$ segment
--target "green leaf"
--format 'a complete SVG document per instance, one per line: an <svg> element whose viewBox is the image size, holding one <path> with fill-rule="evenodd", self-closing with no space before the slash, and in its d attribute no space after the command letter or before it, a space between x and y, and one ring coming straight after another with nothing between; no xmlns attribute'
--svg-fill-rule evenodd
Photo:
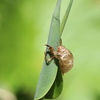
<svg viewBox="0 0 100 100"><path fill-rule="evenodd" d="M46 62L44 62L42 70L40 76L36 91L34 99L37 100L43 97L44 97L51 87L55 79L57 71L57 68L53 62L47 66L45 63Z"/></svg>
<svg viewBox="0 0 100 100"><path fill-rule="evenodd" d="M56 78L51 88L48 92L45 97L47 99L51 99L52 97L52 99L56 98L61 94L63 86L63 81L62 74L59 67L58 66L58 70Z"/></svg>
<svg viewBox="0 0 100 100"><path fill-rule="evenodd" d="M50 64L47 64L46 61L44 61L42 69L39 80L36 91L34 99L36 100L51 99L58 97L61 94L63 86L63 81L62 74L60 70L59 63L57 59L53 59L55 60L52 60ZM57 48L60 44L60 37L62 33L65 26L66 21L68 17L72 4L73 0L71 0L65 14L62 22L61 27L60 26L60 10L61 0L58 0L57 3L56 7L52 16L52 18L49 34L48 40L47 44L53 47L55 51L56 49L57 51ZM48 53L46 56L46 57L50 57ZM48 49L46 49L46 52L48 52Z"/></svg>
<svg viewBox="0 0 100 100"><path fill-rule="evenodd" d="M39 80L36 90L35 96L34 99L37 100L43 98L48 92L52 86L55 81L57 74L58 68L55 64L53 59L52 61L48 66L45 61L44 61L42 69ZM56 7L52 16L52 19L49 33L48 42L47 44L53 47L54 47L55 51L60 44L59 41L60 43L60 10L61 0L58 0L57 3ZM50 98L52 98L51 96Z"/></svg>
<svg viewBox="0 0 100 100"><path fill-rule="evenodd" d="M68 7L69 8L67 8L62 21L60 28L60 33L62 36L62 33L64 29L66 23L70 12L72 6L73 0L70 0Z"/></svg>

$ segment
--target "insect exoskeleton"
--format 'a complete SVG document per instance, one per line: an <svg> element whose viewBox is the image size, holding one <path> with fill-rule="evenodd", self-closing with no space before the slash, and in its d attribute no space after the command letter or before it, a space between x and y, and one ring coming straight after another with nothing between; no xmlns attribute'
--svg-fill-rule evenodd
<svg viewBox="0 0 100 100"><path fill-rule="evenodd" d="M50 48L48 48L50 52L53 56L50 58L45 60L49 61L53 59L54 58L55 58L59 60L59 64L61 71L63 74L69 71L73 66L73 62L74 58L71 52L61 44L62 45L58 46L57 51L54 51L54 48L49 45L45 45L48 47ZM46 55L45 54L45 56L46 56Z"/></svg>

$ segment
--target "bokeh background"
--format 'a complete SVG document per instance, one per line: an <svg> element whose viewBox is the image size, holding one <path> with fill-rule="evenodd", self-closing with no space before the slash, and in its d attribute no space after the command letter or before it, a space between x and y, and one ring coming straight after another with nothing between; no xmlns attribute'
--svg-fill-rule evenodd
<svg viewBox="0 0 100 100"><path fill-rule="evenodd" d="M47 41L49 30L52 14L56 4L56 0L0 0L0 99L7 100L31 100L33 99L36 87L41 70L44 57L45 46L43 45L47 43ZM64 75L64 85L62 94L56 99L54 100L100 100L100 0L74 0L74 1L68 20L64 31L62 36L63 44L64 45L69 49L70 49L74 56L75 61L74 62L74 66L72 70ZM61 16L61 20L62 18L69 1L70 0L62 0Z"/></svg>

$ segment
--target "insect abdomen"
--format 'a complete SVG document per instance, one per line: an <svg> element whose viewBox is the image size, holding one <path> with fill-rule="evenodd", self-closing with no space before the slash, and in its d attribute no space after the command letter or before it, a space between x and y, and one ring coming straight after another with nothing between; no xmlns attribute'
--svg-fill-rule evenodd
<svg viewBox="0 0 100 100"><path fill-rule="evenodd" d="M60 68L63 74L64 73L65 73L69 71L73 66L73 56L71 52L62 45L63 46L59 46L57 52L58 50L58 57L59 55L58 59L59 57L59 62Z"/></svg>

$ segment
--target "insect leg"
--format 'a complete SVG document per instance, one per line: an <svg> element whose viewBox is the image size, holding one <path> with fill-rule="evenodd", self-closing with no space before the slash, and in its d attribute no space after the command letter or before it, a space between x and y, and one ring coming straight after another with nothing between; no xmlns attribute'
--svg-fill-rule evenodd
<svg viewBox="0 0 100 100"><path fill-rule="evenodd" d="M45 60L47 64L51 62L48 61L50 61L55 57L54 52L54 48L49 45L45 45L45 46L50 47L46 49L50 50L45 53ZM49 60L48 58L47 60L47 54L51 55L50 56Z"/></svg>
<svg viewBox="0 0 100 100"><path fill-rule="evenodd" d="M47 65L49 65L51 61L55 56L51 56L50 58L47 58L47 54L51 53L47 51L48 52L43 53L45 54L45 58L44 58Z"/></svg>
<svg viewBox="0 0 100 100"><path fill-rule="evenodd" d="M62 39L60 37L60 47L62 44Z"/></svg>
<svg viewBox="0 0 100 100"><path fill-rule="evenodd" d="M52 56L52 57L48 59L46 57L46 61L50 61L56 56Z"/></svg>
<svg viewBox="0 0 100 100"><path fill-rule="evenodd" d="M54 49L54 48L49 45L44 45L48 47L49 47L50 52L53 53Z"/></svg>

